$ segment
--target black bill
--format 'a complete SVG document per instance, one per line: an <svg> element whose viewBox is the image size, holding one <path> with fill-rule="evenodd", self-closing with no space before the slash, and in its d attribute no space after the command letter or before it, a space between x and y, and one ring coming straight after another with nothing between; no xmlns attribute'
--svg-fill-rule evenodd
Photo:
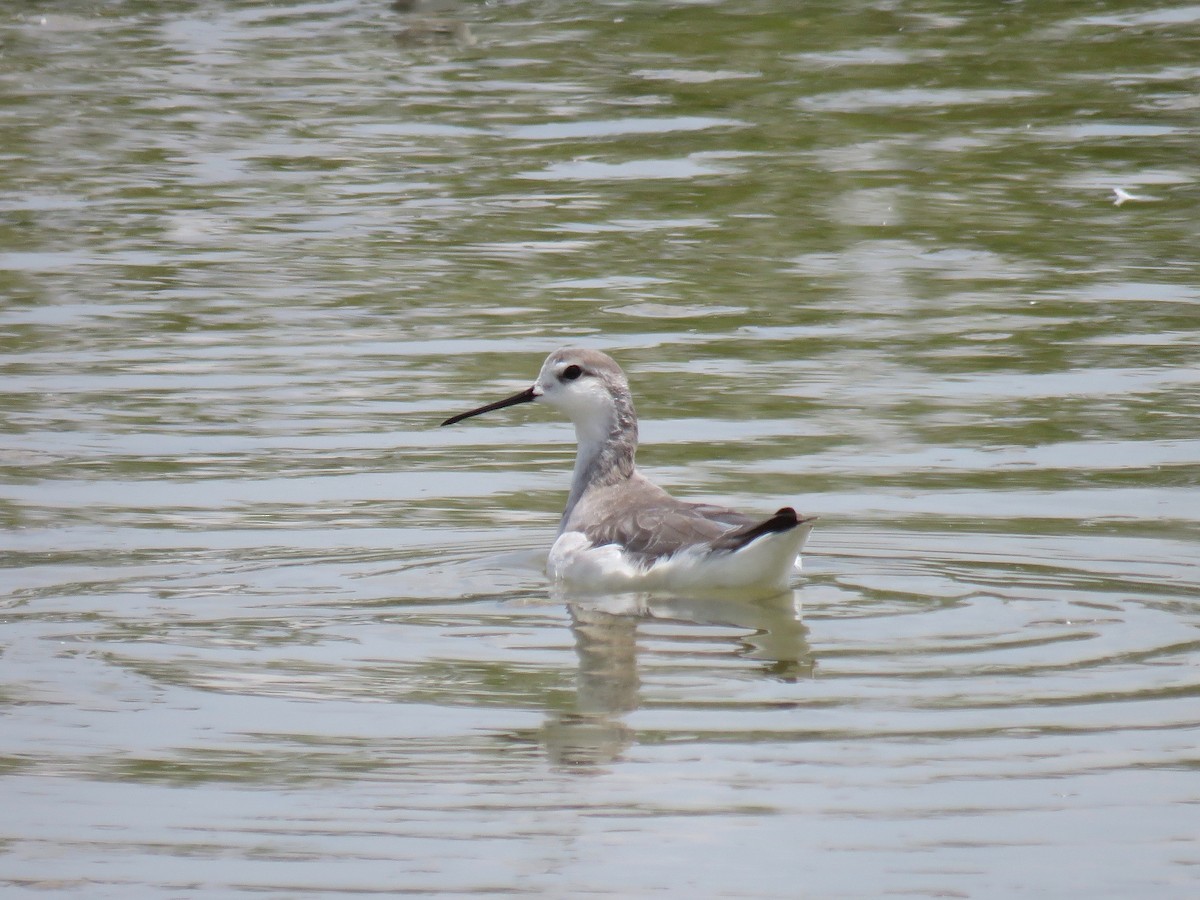
<svg viewBox="0 0 1200 900"><path fill-rule="evenodd" d="M534 387L532 386L521 392L507 398L449 418L442 422L441 426L451 425L471 417L495 410L511 406L534 401L538 396L534 391Z"/></svg>

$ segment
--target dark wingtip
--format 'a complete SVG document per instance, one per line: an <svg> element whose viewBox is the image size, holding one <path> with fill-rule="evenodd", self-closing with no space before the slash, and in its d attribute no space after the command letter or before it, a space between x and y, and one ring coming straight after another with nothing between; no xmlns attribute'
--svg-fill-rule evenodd
<svg viewBox="0 0 1200 900"><path fill-rule="evenodd" d="M792 507L783 507L768 519L722 537L719 541L714 543L714 549L731 551L736 550L762 536L771 533L785 532L804 524L814 521L816 517L799 517Z"/></svg>
<svg viewBox="0 0 1200 900"><path fill-rule="evenodd" d="M781 522L791 521L790 527L816 521L819 517L814 515L812 516L799 516L792 507L784 507L779 509L769 521L773 521L777 520ZM787 528L781 528L777 530L787 530Z"/></svg>

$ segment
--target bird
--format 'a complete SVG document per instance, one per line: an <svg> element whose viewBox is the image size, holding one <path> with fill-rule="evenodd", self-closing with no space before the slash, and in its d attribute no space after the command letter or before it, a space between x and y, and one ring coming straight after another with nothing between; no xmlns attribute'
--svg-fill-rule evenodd
<svg viewBox="0 0 1200 900"><path fill-rule="evenodd" d="M1152 196L1135 194L1127 191L1120 187L1114 187L1112 190L1114 197L1113 204L1118 207L1127 202L1153 202L1158 200L1159 198Z"/></svg>
<svg viewBox="0 0 1200 900"><path fill-rule="evenodd" d="M525 403L543 403L566 415L574 425L578 447L567 501L547 563L547 574L556 585L583 592L646 592L737 593L746 597L775 595L788 589L791 574L799 565L799 553L817 517L799 515L788 505L769 516L754 516L716 505L681 501L641 474L634 461L638 442L638 422L626 374L610 356L597 350L566 347L550 352L533 384L517 394L447 418L441 425L448 426L478 415Z"/></svg>

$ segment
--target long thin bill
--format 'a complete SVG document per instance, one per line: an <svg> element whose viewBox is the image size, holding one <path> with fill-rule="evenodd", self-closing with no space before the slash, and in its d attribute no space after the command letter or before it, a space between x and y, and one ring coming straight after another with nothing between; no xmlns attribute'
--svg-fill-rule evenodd
<svg viewBox="0 0 1200 900"><path fill-rule="evenodd" d="M532 386L521 392L507 398L449 418L442 422L441 426L451 425L471 417L495 410L511 406L534 401L537 396L534 392L534 387Z"/></svg>

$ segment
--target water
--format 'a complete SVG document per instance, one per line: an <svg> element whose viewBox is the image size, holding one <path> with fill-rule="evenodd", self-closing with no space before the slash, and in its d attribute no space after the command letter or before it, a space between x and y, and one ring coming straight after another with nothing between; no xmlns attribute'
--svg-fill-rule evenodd
<svg viewBox="0 0 1200 900"><path fill-rule="evenodd" d="M773 897L1190 896L1198 880L1200 440L1196 6L1157 3L1037 4L539 3L465 4L406 14L367 0L280 4L126 2L6 6L0 14L1 580L0 882L6 896L196 897L513 893ZM554 594L539 571L565 497L573 435L546 410L519 408L439 431L441 418L526 386L548 350L568 342L608 349L628 370L643 419L642 465L676 494L769 512L786 501L820 517L795 594L757 603L616 598L580 604ZM1114 186L1151 199L1114 204Z"/></svg>

